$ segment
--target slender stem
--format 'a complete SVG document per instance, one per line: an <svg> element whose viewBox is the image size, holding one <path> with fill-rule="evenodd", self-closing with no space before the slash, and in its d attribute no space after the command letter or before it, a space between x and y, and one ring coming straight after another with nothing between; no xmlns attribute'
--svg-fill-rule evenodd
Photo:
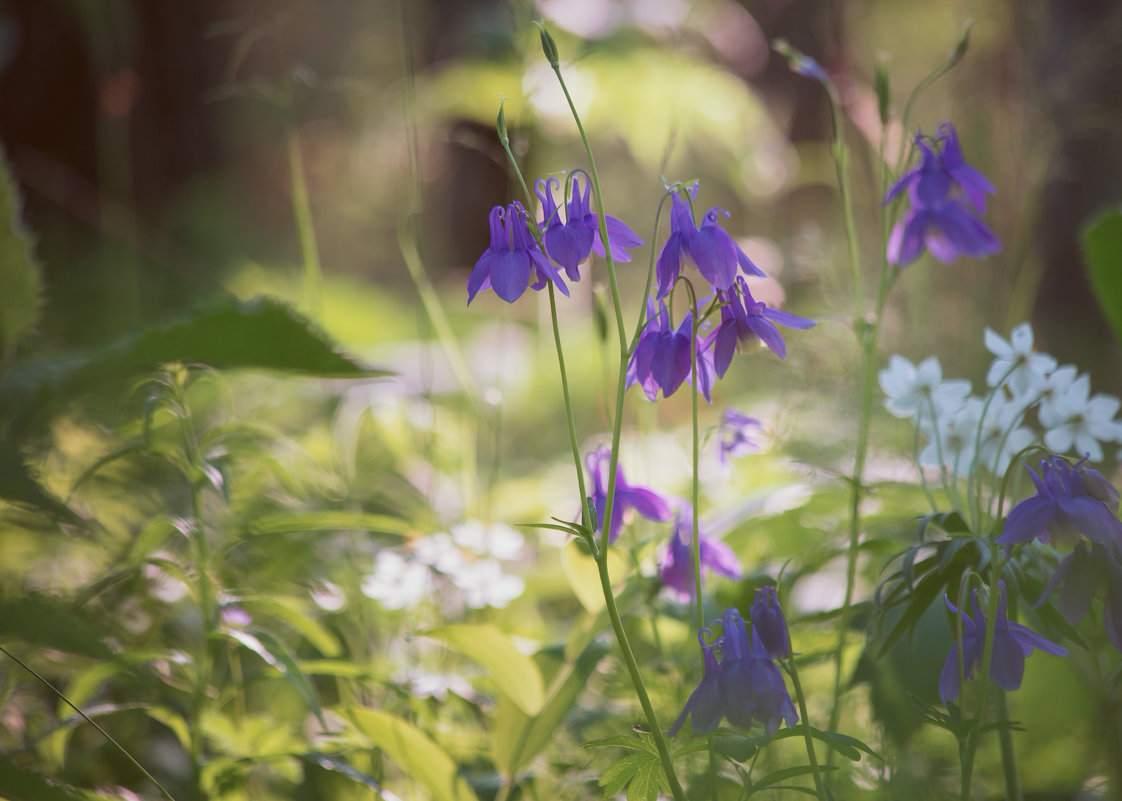
<svg viewBox="0 0 1122 801"><path fill-rule="evenodd" d="M694 581L694 594L697 626L699 631L705 627L701 579L700 530L699 508L700 494L699 468L700 448L698 410L699 385L697 343L700 322L696 307L696 301L692 287L687 281L685 285L689 291L692 317L691 336L691 380L692 455L692 483L691 487L692 525L691 553Z"/></svg>
<svg viewBox="0 0 1122 801"><path fill-rule="evenodd" d="M581 502L581 516L583 523L590 532L594 529L595 521L588 519L587 493L576 431L574 414L559 326L554 286L552 282L547 282L553 333L563 395L571 452L574 463ZM605 516L604 527L606 531L610 526L610 518Z"/></svg>
<svg viewBox="0 0 1122 801"><path fill-rule="evenodd" d="M293 212L302 253L305 300L312 320L323 323L322 271L316 235L306 183L299 133L295 123L289 122L286 138L288 165L291 188Z"/></svg>
<svg viewBox="0 0 1122 801"><path fill-rule="evenodd" d="M175 801L174 797L164 788L140 762L100 725L77 706L64 694L53 685L43 676L1 645L0 652L6 655L22 668L45 686L79 715L84 720L92 726L110 743L134 765L148 780L152 782L162 795L171 801Z"/></svg>
<svg viewBox="0 0 1122 801"><path fill-rule="evenodd" d="M1021 801L1023 797L1018 774L1012 731L1008 726L1009 722L1007 694L1002 688L996 688L995 692L998 715L1002 725L998 731L1006 793L1005 797L1006 801Z"/></svg>
<svg viewBox="0 0 1122 801"><path fill-rule="evenodd" d="M986 611L986 627L982 662L973 725L967 736L966 748L962 757L962 774L961 801L969 801L971 784L977 749L979 742L990 680L990 671L993 654L993 641L996 619L996 614L1001 595L1000 577L1003 566L1000 546L991 543L992 580Z"/></svg>
<svg viewBox="0 0 1122 801"><path fill-rule="evenodd" d="M815 751L804 694L799 677L794 657L792 656L786 660L785 665L788 673L791 677L803 726L804 743L814 778L816 790L820 801L828 801L824 782Z"/></svg>

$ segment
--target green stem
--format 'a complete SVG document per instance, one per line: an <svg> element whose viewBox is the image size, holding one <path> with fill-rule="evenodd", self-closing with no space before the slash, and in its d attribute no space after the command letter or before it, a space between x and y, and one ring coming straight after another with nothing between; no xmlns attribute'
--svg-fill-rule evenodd
<svg viewBox="0 0 1122 801"><path fill-rule="evenodd" d="M825 786L814 746L804 694L799 677L794 657L790 656L786 661L785 666L791 678L795 693L803 726L804 743L814 778L817 795L821 801L827 801Z"/></svg>
<svg viewBox="0 0 1122 801"><path fill-rule="evenodd" d="M961 801L969 801L972 778L990 681L990 671L993 653L993 641L996 619L996 614L1001 595L1000 578L1003 567L1001 552L1001 547L991 543L992 580L986 611L986 626L982 664L979 677L979 687L977 695L973 725L967 736L966 747L962 759ZM960 604L965 605L967 600L960 598Z"/></svg>
<svg viewBox="0 0 1122 801"><path fill-rule="evenodd" d="M152 782L162 795L170 801L175 801L174 797L164 788L141 763L100 725L90 717L44 677L1 645L0 652L7 656L27 672L44 685L84 720L93 727L143 774L148 780Z"/></svg>
<svg viewBox="0 0 1122 801"><path fill-rule="evenodd" d="M289 122L286 137L288 165L291 188L293 212L302 253L304 294L310 316L315 322L323 322L322 271L316 235L306 183L299 133L295 123Z"/></svg>
<svg viewBox="0 0 1122 801"><path fill-rule="evenodd" d="M692 317L691 336L691 375L692 379L691 406L692 430L692 479L691 492L692 514L692 529L691 552L694 580L694 589L696 620L699 632L705 625L702 593L701 574L699 501L700 497L699 462L700 450L698 409L699 379L697 367L697 341L700 322L696 306L696 300L692 287L687 281L686 286L689 291Z"/></svg>
<svg viewBox="0 0 1122 801"><path fill-rule="evenodd" d="M1007 693L998 687L995 691L997 709L1000 720L1004 725L998 730L998 734L1001 751L1003 772L1006 789L1005 801L1022 801L1022 793L1018 773L1012 731L1008 725L1009 721L1007 697Z"/></svg>
<svg viewBox="0 0 1122 801"><path fill-rule="evenodd" d="M553 334L562 388L571 452L574 463L581 502L581 516L583 525L592 533L596 521L589 519L588 498L576 431L574 414L559 326L554 286L552 282L547 282ZM605 516L604 531L610 527L610 517Z"/></svg>

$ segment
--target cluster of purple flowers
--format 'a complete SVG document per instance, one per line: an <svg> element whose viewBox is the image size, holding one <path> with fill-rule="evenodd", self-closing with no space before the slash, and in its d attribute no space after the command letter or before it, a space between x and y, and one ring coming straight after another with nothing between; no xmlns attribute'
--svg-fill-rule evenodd
<svg viewBox="0 0 1122 801"><path fill-rule="evenodd" d="M1062 560L1046 587L1042 600L1047 597L1061 584L1059 607L1065 619L1073 625L1085 616L1099 587L1106 586L1103 619L1107 635L1116 649L1122 652L1122 521L1118 520L1119 493L1101 474L1081 461L1074 465L1059 456L1041 460L1037 472L1028 468L1037 493L1017 504L1010 512L998 542L1008 547L1035 539L1061 547L1073 547L1072 553Z"/></svg>
<svg viewBox="0 0 1122 801"><path fill-rule="evenodd" d="M703 651L704 672L703 677L668 732L673 737L689 716L694 733L704 734L713 731L724 717L734 726L747 729L757 720L768 734L775 734L783 721L790 727L799 720L776 660L791 657L790 644L785 621L773 587L765 587L758 592L750 610L751 624L748 628L738 611L733 607L697 635ZM715 636L713 630L719 623L721 633Z"/></svg>
<svg viewBox="0 0 1122 801"><path fill-rule="evenodd" d="M884 197L887 204L906 191L911 204L906 216L893 227L887 245L887 258L890 263L903 266L914 260L926 249L936 258L945 263L953 262L960 254L978 258L1001 251L1000 239L976 216L986 211L986 194L995 194L995 188L979 171L964 162L955 129L949 122L940 123L937 135L930 141L919 133L914 141L921 154L921 162L898 179Z"/></svg>
<svg viewBox="0 0 1122 801"><path fill-rule="evenodd" d="M571 195L566 207L566 218L563 223L553 195L553 188L560 185L556 178L536 181L535 190L542 203L544 219L538 226L538 236L531 230L528 216L522 205L516 201L505 207L496 205L490 212L490 244L478 260L467 281L469 305L479 291L492 288L501 299L513 304L529 288L540 290L550 281L565 295L569 295L565 281L553 266L551 261L564 269L569 281L580 281L579 266L593 252L602 256L606 253L599 234L598 218L590 207L590 188L586 178L583 193L577 175L573 175L568 185ZM614 259L623 262L630 261L626 249L642 245L642 241L625 223L605 214L605 223Z"/></svg>

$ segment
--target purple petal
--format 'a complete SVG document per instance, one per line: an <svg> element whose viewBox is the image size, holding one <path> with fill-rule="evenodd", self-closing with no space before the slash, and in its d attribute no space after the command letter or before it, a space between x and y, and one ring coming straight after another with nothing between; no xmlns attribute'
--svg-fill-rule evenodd
<svg viewBox="0 0 1122 801"><path fill-rule="evenodd" d="M1056 503L1050 498L1037 495L1018 503L1010 512L1005 523L1003 532L996 542L1009 547L1015 544L1028 542L1042 534L1051 522L1057 510Z"/></svg>
<svg viewBox="0 0 1122 801"><path fill-rule="evenodd" d="M794 314L780 309L776 309L769 307L765 307L762 315L773 322L786 327L801 330L805 330L813 327L817 325L817 321Z"/></svg>

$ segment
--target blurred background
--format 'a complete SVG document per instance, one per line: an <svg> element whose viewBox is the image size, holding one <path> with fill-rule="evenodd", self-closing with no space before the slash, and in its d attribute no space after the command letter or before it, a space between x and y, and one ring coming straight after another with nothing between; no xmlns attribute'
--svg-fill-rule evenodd
<svg viewBox="0 0 1122 801"><path fill-rule="evenodd" d="M324 272L328 329L352 347L426 335L397 243L403 218L416 223L424 265L456 315L467 274L487 243L486 211L517 196L492 127L501 97L529 179L583 165L583 155L529 22L540 15L551 23L602 165L608 210L648 238L662 176L702 180L701 204L730 210L729 227L801 311L827 317L850 309L832 166L828 160L829 115L821 87L791 73L768 44L781 36L823 64L838 84L846 108L854 161L862 252L871 269L879 259L877 141L880 135L872 77L878 62L890 73L894 111L973 23L966 60L922 96L907 133L956 122L966 157L999 187L987 218L1006 248L984 263L913 266L897 287L883 343L914 358L934 349L963 375L980 371L982 325L1004 332L1025 318L1034 321L1039 347L1094 373L1098 390L1122 392L1122 356L1089 291L1077 241L1080 226L1122 197L1122 157L1115 145L1122 121L1122 97L1114 90L1121 65L1122 5L1108 0L992 0L934 3L783 0L560 0L531 4L466 0L321 0L206 0L182 5L120 0L3 0L0 4L0 138L15 169L46 273L45 308L34 350L93 345L218 293L271 292L303 303L289 159L294 146L306 180Z"/></svg>

